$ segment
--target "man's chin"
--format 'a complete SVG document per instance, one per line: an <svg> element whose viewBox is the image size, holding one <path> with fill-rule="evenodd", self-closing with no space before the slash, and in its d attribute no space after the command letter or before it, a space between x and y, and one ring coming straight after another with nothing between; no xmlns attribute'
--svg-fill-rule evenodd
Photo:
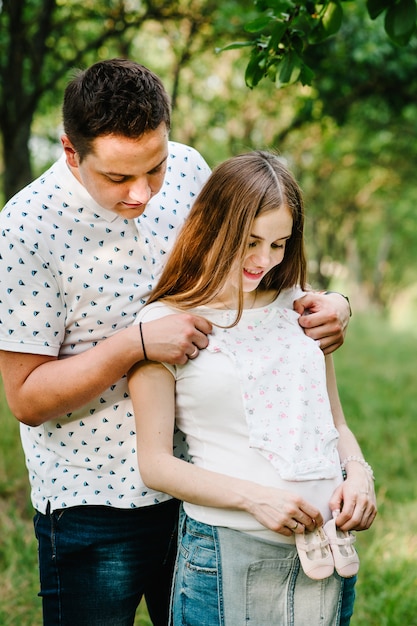
<svg viewBox="0 0 417 626"><path fill-rule="evenodd" d="M118 214L121 217L125 219L133 219L138 217L142 215L146 207L146 204L143 204L135 206L119 205L114 208L114 212Z"/></svg>

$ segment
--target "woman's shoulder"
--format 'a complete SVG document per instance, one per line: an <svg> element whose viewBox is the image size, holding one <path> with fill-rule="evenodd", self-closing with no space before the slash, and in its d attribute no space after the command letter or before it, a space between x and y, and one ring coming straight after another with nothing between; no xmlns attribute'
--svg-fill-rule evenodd
<svg viewBox="0 0 417 626"><path fill-rule="evenodd" d="M139 313L136 319L136 323L143 322L151 321L155 320L160 319L169 315L179 313L180 311L173 308L161 301L156 301L158 302L153 302L144 306Z"/></svg>
<svg viewBox="0 0 417 626"><path fill-rule="evenodd" d="M294 300L296 300L306 294L299 286L295 286L282 290L277 297L274 303L277 308L293 309Z"/></svg>

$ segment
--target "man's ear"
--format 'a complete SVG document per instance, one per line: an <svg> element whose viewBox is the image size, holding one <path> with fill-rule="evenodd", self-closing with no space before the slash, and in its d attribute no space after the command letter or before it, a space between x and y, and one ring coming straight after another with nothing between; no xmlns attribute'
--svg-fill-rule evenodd
<svg viewBox="0 0 417 626"><path fill-rule="evenodd" d="M69 139L66 135L61 135L61 142L66 156L67 162L69 166L74 168L78 168L79 164L79 157L74 147Z"/></svg>

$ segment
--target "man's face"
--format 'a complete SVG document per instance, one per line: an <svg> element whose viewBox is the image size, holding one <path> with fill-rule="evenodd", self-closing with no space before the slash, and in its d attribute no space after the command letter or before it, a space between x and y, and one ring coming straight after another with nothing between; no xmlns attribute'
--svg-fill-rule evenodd
<svg viewBox="0 0 417 626"><path fill-rule="evenodd" d="M119 135L107 135L96 138L93 142L92 150L81 162L68 137L64 135L61 139L71 171L99 205L127 219L136 218L143 213L149 200L161 189L166 171L168 152L168 133L166 125L162 123L156 130L149 131L136 140Z"/></svg>

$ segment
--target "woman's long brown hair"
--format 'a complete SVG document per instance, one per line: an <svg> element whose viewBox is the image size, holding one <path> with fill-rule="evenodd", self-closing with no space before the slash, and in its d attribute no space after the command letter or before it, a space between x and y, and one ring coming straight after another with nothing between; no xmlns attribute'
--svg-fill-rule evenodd
<svg viewBox="0 0 417 626"><path fill-rule="evenodd" d="M267 273L258 287L259 290L275 290L277 294L283 289L298 285L305 289L306 267L303 237L304 215L302 192L293 176L278 157L266 151L255 151L230 158L215 168L197 198L168 258L167 263L157 284L151 294L148 303L163 299L165 303L183 310L210 303L219 293L228 277L235 260L243 260L255 218L266 211L287 207L293 218L292 234L287 242L283 261ZM240 287L238 314L234 324L240 319L243 306L243 293Z"/></svg>

